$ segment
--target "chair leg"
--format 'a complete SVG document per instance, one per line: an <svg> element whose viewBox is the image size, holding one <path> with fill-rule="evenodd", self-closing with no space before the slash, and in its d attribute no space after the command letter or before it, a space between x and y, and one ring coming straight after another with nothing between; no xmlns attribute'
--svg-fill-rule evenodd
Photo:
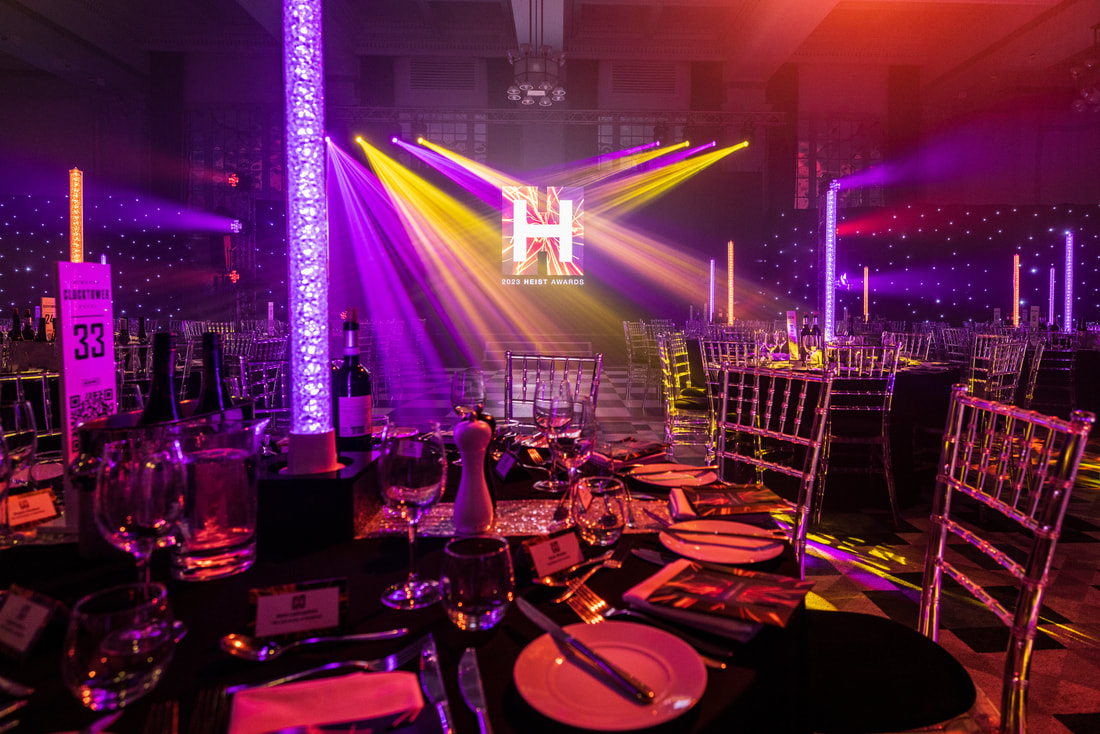
<svg viewBox="0 0 1100 734"><path fill-rule="evenodd" d="M882 457L886 479L890 505L895 529L900 528L900 514L896 494L894 476L892 467L891 452L889 444L889 433L884 433L885 438L881 444L882 448ZM884 432L889 430L884 428Z"/></svg>

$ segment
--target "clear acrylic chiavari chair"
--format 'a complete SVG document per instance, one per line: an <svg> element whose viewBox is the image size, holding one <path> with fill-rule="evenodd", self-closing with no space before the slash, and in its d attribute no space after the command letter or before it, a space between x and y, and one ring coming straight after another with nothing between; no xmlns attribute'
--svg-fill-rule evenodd
<svg viewBox="0 0 1100 734"><path fill-rule="evenodd" d="M899 344L885 346L827 346L825 361L836 369L825 435L821 471L813 511L813 522L820 521L825 486L832 470L832 476L842 473L861 473L884 477L895 527L900 523L890 445L890 418L895 380L899 361Z"/></svg>
<svg viewBox="0 0 1100 734"><path fill-rule="evenodd" d="M750 482L770 488L781 496L794 494L793 507L794 516L790 536L802 578L805 572L807 527L824 440L824 433L834 381L834 367L807 373L755 367L730 365L722 369L716 448L720 479L731 482Z"/></svg>
<svg viewBox="0 0 1100 734"><path fill-rule="evenodd" d="M953 392L937 480L924 573L919 629L934 641L939 630L944 576L951 578L1008 626L1010 633L1002 679L1001 733L1021 734L1027 730L1026 706L1030 663L1043 600L1066 510L1095 415L1079 411L1065 420L967 394L966 385L957 385ZM949 539L958 539L996 564L996 574L985 563L972 572ZM1015 600L1006 604L997 599L993 589L1007 583L1016 588Z"/></svg>

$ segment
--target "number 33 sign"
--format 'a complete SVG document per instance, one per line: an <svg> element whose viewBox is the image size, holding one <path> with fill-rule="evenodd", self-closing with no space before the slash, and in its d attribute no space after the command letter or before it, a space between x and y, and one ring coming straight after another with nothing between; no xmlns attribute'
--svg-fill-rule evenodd
<svg viewBox="0 0 1100 734"><path fill-rule="evenodd" d="M63 424L67 466L77 454L76 429L81 423L116 412L114 341L110 270L107 264L58 262L58 316L60 323L59 336L62 359L61 378Z"/></svg>

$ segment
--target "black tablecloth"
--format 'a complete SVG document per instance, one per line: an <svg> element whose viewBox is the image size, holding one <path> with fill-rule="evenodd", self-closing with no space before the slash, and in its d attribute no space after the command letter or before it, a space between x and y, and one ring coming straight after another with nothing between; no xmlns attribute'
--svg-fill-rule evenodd
<svg viewBox="0 0 1100 734"><path fill-rule="evenodd" d="M495 630L463 633L448 622L440 605L411 612L390 611L378 602L381 589L404 578L408 556L407 541L403 536L356 540L316 550L291 559L262 560L246 572L230 578L200 583L167 581L174 613L190 628L162 682L149 696L133 704L111 730L119 734L141 731L151 702L178 699L185 732L198 691L206 686L257 682L339 659L366 659L388 654L428 630L436 637L457 731L476 731L476 720L463 703L456 681L456 665L465 646L477 647L495 731L560 731L567 728L539 714L522 699L512 679L512 667L519 652L542 632L513 606ZM736 653L727 670L708 670L709 681L703 699L684 716L658 729L664 731L804 731L802 708L790 704L801 699L805 684L803 660L805 648L803 615L800 610L785 629L767 627L747 644L728 643ZM410 636L392 641L303 648L268 663L251 663L229 657L218 649L218 639L229 632L245 632L250 619L248 589L335 577L346 578L349 603L347 631L360 632L403 626L410 628ZM18 547L0 552L0 589L16 582L71 606L84 593L136 579L131 559L93 561L81 558L75 545ZM61 685L59 670L65 620L60 613L25 661L0 660L0 673L38 688L27 707L18 713L24 731L46 732L78 729L96 718ZM519 539L512 539L518 594L525 596L563 625L579 621L567 606L548 603L559 590L534 585ZM598 573L589 585L614 605L620 605L622 592L658 569L632 556L621 570ZM426 577L437 574L444 538L422 538L421 570ZM798 573L792 553L753 567L789 575ZM656 548L655 535L626 535L623 541ZM154 579L169 579L164 557L154 560Z"/></svg>

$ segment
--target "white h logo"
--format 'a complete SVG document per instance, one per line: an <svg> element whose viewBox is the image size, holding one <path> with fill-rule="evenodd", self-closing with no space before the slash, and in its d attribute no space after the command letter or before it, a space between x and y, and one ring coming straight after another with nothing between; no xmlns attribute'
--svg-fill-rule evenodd
<svg viewBox="0 0 1100 734"><path fill-rule="evenodd" d="M528 223L526 200L518 198L513 200L513 260L519 264L527 259L527 239L555 237L559 239L558 259L563 264L572 262L573 201L569 199L559 199L559 217L557 223Z"/></svg>

